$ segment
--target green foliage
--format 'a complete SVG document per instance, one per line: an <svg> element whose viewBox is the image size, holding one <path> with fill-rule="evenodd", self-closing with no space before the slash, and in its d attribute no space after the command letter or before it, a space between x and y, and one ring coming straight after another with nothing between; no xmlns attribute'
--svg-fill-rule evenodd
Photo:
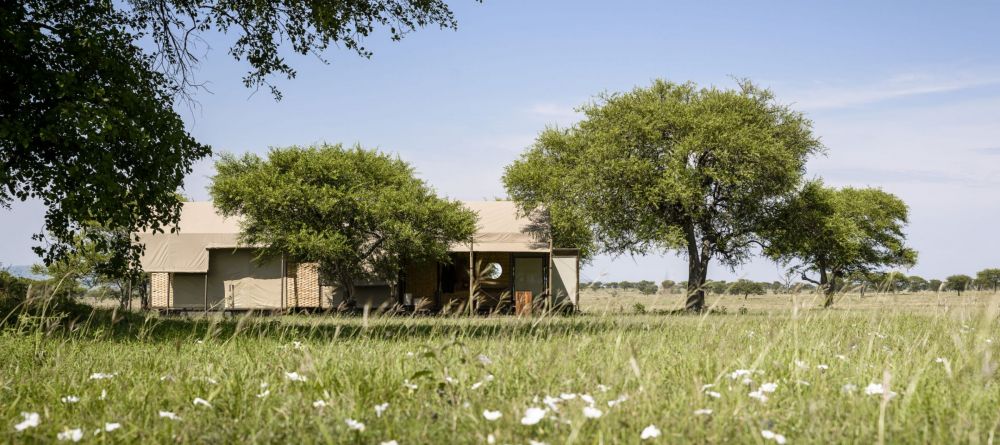
<svg viewBox="0 0 1000 445"><path fill-rule="evenodd" d="M877 189L827 188L819 180L806 183L795 197L785 204L776 214L776 219L766 235L768 243L765 253L773 259L786 264L796 263L791 269L801 273L803 279L820 286L826 292L825 306L832 305L834 286L829 284L835 279L847 277L853 274L868 274L881 267L896 266L911 266L916 263L917 253L905 245L904 227L908 220L908 209L905 203L894 195ZM893 289L900 283L905 286L905 277L888 283ZM808 273L816 273L813 278Z"/></svg>
<svg viewBox="0 0 1000 445"><path fill-rule="evenodd" d="M908 287L909 291L914 292L918 292L923 291L928 289L929 284L927 280L919 276L913 275L908 277Z"/></svg>
<svg viewBox="0 0 1000 445"><path fill-rule="evenodd" d="M729 288L729 293L735 295L742 295L746 296L753 295L764 295L766 292L766 284L760 283L745 279L741 279L733 283Z"/></svg>
<svg viewBox="0 0 1000 445"><path fill-rule="evenodd" d="M982 270L977 273L976 278L977 285L984 289L990 289L995 292L1000 282L1000 269L996 268L988 268Z"/></svg>
<svg viewBox="0 0 1000 445"><path fill-rule="evenodd" d="M568 129L550 128L540 133L534 145L505 171L504 182L510 196L527 209L546 207L553 211L553 218L571 220L576 227L589 229L603 252L641 254L654 251L680 250L689 260L689 309L700 310L704 305L703 287L711 259L731 267L745 263L777 204L795 189L803 176L806 159L822 147L812 134L810 122L802 115L776 102L771 92L744 81L738 90L723 90L657 80L649 87L622 93L600 95L594 103L581 107L586 118Z"/></svg>
<svg viewBox="0 0 1000 445"><path fill-rule="evenodd" d="M164 230L178 222L180 205L175 194L195 161L210 154L210 148L192 139L175 108L201 85L193 78L203 33L232 33L229 54L251 66L243 81L249 88L269 87L277 99L281 93L268 81L273 74L294 77L295 72L285 59L289 53L318 55L332 45L371 57L363 41L382 27L395 41L417 28L434 25L454 30L457 21L442 0L357 0L349 2L280 1L144 0L28 0L4 2L0 9L0 30L4 39L0 49L0 85L5 86L0 97L0 207L8 207L13 200L39 199L47 206L45 233L33 237L43 245L35 248L48 265L73 252L76 240L90 223L129 233ZM102 252L110 252L114 270L136 269L141 247L127 239L95 237L90 239Z"/></svg>
<svg viewBox="0 0 1000 445"><path fill-rule="evenodd" d="M117 270L135 266L141 248L126 237L109 238L85 230L89 224L98 224L131 233L146 229L159 230L177 221L180 206L174 194L194 161L210 153L207 146L197 143L186 131L182 119L174 112L176 87L171 80L154 69L155 61L136 45L137 34L124 25L131 23L129 15L115 10L111 2L74 0L29 0L22 2L9 2L0 8L0 26L5 38L0 50L0 84L6 86L0 100L0 206L8 206L12 200L40 199L48 208L45 219L46 235L38 234L33 237L48 246L34 248L49 264L73 252L78 236L86 236L99 250L111 253Z"/></svg>
<svg viewBox="0 0 1000 445"><path fill-rule="evenodd" d="M415 177L412 168L405 162L377 151L323 144L318 146L272 149L265 161L253 153L238 157L226 153L216 164L217 173L209 190L220 213L229 216L243 215L241 239L246 245L263 246L262 254L287 255L294 261L319 262L323 274L340 284L352 296L354 281L365 278L395 280L400 269L406 262L447 261L449 243L469 240L475 231L476 215L457 202L437 197L431 188Z"/></svg>
<svg viewBox="0 0 1000 445"><path fill-rule="evenodd" d="M958 274L956 275L952 275L946 278L945 283L945 287L949 290L955 290L960 297L961 292L967 290L973 281L972 277L962 274Z"/></svg>
<svg viewBox="0 0 1000 445"><path fill-rule="evenodd" d="M936 292L940 291L943 283L941 280L936 279L932 279L928 281L928 289L932 291Z"/></svg>
<svg viewBox="0 0 1000 445"><path fill-rule="evenodd" d="M661 290L665 292L670 292L676 285L675 281L669 280L663 280L660 285Z"/></svg>

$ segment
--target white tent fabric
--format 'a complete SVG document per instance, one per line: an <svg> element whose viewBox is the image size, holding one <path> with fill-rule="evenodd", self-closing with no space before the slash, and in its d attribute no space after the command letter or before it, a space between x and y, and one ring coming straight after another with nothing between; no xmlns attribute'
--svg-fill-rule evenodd
<svg viewBox="0 0 1000 445"><path fill-rule="evenodd" d="M145 232L139 234L140 242L145 244L145 251L140 260L145 272L206 273L209 266L208 248L237 247L240 228L239 220L235 218L226 218L217 213L211 202L188 202L183 204L178 233L155 233Z"/></svg>
<svg viewBox="0 0 1000 445"><path fill-rule="evenodd" d="M211 202L188 202L183 204L178 233L139 233L140 240L146 247L140 262L146 272L203 273L209 272L209 249L245 247L239 245L240 220L236 218L226 218L217 213ZM512 201L472 201L462 203L468 208L476 212L478 216L477 230L472 243L472 250L479 252L549 252L548 228L538 214L527 216L520 213ZM470 243L454 243L449 250L455 252L470 252Z"/></svg>
<svg viewBox="0 0 1000 445"><path fill-rule="evenodd" d="M553 265L553 293L557 301L567 300L574 305L578 305L578 258L575 256L569 256L553 255L552 263Z"/></svg>
<svg viewBox="0 0 1000 445"><path fill-rule="evenodd" d="M477 213L478 217L477 229L471 244L471 250L478 252L550 252L550 245L548 237L548 227L542 219L542 214L537 212L531 215L523 215L513 201L467 201L462 204ZM455 243L450 246L449 250L453 252L470 252L470 243Z"/></svg>

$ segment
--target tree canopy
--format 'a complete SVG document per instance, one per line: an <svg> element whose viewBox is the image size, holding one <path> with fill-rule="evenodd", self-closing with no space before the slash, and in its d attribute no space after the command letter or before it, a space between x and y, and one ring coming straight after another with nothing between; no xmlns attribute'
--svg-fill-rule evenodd
<svg viewBox="0 0 1000 445"><path fill-rule="evenodd" d="M957 274L946 277L944 285L947 289L956 291L960 297L961 292L966 290L973 281L973 278L964 274Z"/></svg>
<svg viewBox="0 0 1000 445"><path fill-rule="evenodd" d="M1000 282L1000 268L988 268L977 272L976 281L980 287L991 289L995 292Z"/></svg>
<svg viewBox="0 0 1000 445"><path fill-rule="evenodd" d="M476 215L458 202L437 197L432 189L414 176L412 167L400 160L378 151L324 144L319 146L272 149L265 160L254 154L246 154L241 157L225 154L216 164L217 172L210 189L215 205L224 216L242 215L241 243L262 247L262 254L287 255L292 261L318 262L323 275L340 284L351 299L355 282L360 279L394 280L405 262L428 260L447 261L449 243L470 240L475 231Z"/></svg>
<svg viewBox="0 0 1000 445"><path fill-rule="evenodd" d="M155 2L136 0L23 0L0 4L0 67L0 190L0 206L9 208L12 200L40 199L47 208L44 233L34 237L46 246L35 248L48 264L73 252L79 235L89 236L84 227L94 224L130 233L146 230L159 231L178 222L180 206L175 195L195 161L210 154L210 148L191 137L175 109L178 99L188 98L199 85L194 74L204 33L221 32L235 37L228 54L250 65L243 82L252 89L267 85L278 99L281 93L268 82L273 75L295 76L295 71L284 58L289 52L319 55L332 44L371 57L363 39L384 28L395 41L416 28L432 25L455 29L454 15L442 0L361 0L346 2L219 0L167 0ZM108 244L107 239L92 237L97 249L112 253L118 269L135 265L141 248L127 239Z"/></svg>
<svg viewBox="0 0 1000 445"><path fill-rule="evenodd" d="M570 128L546 128L527 151L505 171L504 182L510 196L527 209L546 206L555 220L553 237L558 240L560 223L574 227L575 240L588 247L592 235L597 250L614 254L642 254L654 251L679 251L689 261L688 308L697 311L704 307L704 285L712 259L732 268L745 262L760 240L758 235L779 203L799 186L808 157L822 149L811 129L810 120L776 101L771 92L744 81L736 91L656 80L651 86L626 92L599 95L594 103L581 107L585 119Z"/></svg>
<svg viewBox="0 0 1000 445"><path fill-rule="evenodd" d="M883 267L900 266L909 267L916 263L917 253L906 245L903 229L908 220L908 209L905 203L897 197L881 190L868 188L861 189L848 187L840 189L825 187L821 181L810 181L803 186L797 195L774 215L779 222L771 225L767 235L768 246L765 252L774 259L792 266L804 279L821 287L826 295L824 306L833 305L834 280L858 274L867 275ZM894 272L898 277L887 277L887 286L893 290L908 284L904 275Z"/></svg>

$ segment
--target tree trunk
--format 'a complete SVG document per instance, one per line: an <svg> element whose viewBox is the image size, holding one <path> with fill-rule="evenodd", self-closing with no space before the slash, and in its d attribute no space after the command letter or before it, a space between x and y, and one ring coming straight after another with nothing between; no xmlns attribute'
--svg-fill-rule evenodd
<svg viewBox="0 0 1000 445"><path fill-rule="evenodd" d="M834 302L834 288L828 277L827 270L823 267L821 267L819 273L820 271L820 287L825 295L823 307L828 308L832 306Z"/></svg>
<svg viewBox="0 0 1000 445"><path fill-rule="evenodd" d="M694 312L701 312L705 307L705 292L704 287L707 277L707 260L698 261L696 257L689 258L688 294L685 306L686 310Z"/></svg>

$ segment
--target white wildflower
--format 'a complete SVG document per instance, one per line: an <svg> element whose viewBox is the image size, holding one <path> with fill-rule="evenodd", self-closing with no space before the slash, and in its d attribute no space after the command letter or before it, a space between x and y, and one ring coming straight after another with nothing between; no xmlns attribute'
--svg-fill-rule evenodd
<svg viewBox="0 0 1000 445"><path fill-rule="evenodd" d="M477 358L480 363L484 365L490 365L493 363L491 359L487 356L482 354L478 354Z"/></svg>
<svg viewBox="0 0 1000 445"><path fill-rule="evenodd" d="M63 403L76 403L80 401L79 397L71 395L60 398Z"/></svg>
<svg viewBox="0 0 1000 445"><path fill-rule="evenodd" d="M773 432L769 430L762 430L761 433L762 437L767 440L774 440L777 444L782 445L786 443L786 439L783 435Z"/></svg>
<svg viewBox="0 0 1000 445"><path fill-rule="evenodd" d="M742 384L746 385L748 386L753 384L753 380L748 377L747 377L742 380Z"/></svg>
<svg viewBox="0 0 1000 445"><path fill-rule="evenodd" d="M534 425L538 423L546 416L547 410L541 408L535 407L529 407L525 412L520 422L524 425Z"/></svg>
<svg viewBox="0 0 1000 445"><path fill-rule="evenodd" d="M765 383L760 386L760 391L767 393L772 393L776 391L777 387L777 383L769 382L771 383Z"/></svg>
<svg viewBox="0 0 1000 445"><path fill-rule="evenodd" d="M112 373L110 374L97 372L99 373L92 373L89 378L92 380L96 380L109 379L114 378L116 374Z"/></svg>
<svg viewBox="0 0 1000 445"><path fill-rule="evenodd" d="M319 399L315 401L312 404L313 407L319 409L325 408L327 406L327 402L325 400Z"/></svg>
<svg viewBox="0 0 1000 445"><path fill-rule="evenodd" d="M546 395L542 402L554 411L559 411L558 403L562 402L562 399Z"/></svg>
<svg viewBox="0 0 1000 445"><path fill-rule="evenodd" d="M193 404L197 406L203 406L209 408L213 407L212 406L208 401L199 397L197 397L193 400Z"/></svg>
<svg viewBox="0 0 1000 445"><path fill-rule="evenodd" d="M177 421L182 419L174 413L173 412L165 411L159 411L158 414L160 418L164 418Z"/></svg>
<svg viewBox="0 0 1000 445"><path fill-rule="evenodd" d="M293 348L296 349L302 349L303 347L303 343L299 341L293 341L292 344Z"/></svg>
<svg viewBox="0 0 1000 445"><path fill-rule="evenodd" d="M936 364L937 363L946 363L947 360L946 359L942 357L939 357L935 359Z"/></svg>
<svg viewBox="0 0 1000 445"><path fill-rule="evenodd" d="M751 371L746 369L739 369L734 371L730 374L730 376L731 380L735 380L739 378L739 377L743 377L751 375Z"/></svg>
<svg viewBox="0 0 1000 445"><path fill-rule="evenodd" d="M621 395L616 399L607 402L608 407L613 407L628 400L628 399L627 395L622 394L624 395Z"/></svg>
<svg viewBox="0 0 1000 445"><path fill-rule="evenodd" d="M365 431L365 424L361 422L348 418L345 421L346 425L351 429L361 432Z"/></svg>
<svg viewBox="0 0 1000 445"><path fill-rule="evenodd" d="M661 436L661 431L654 425L651 424L642 430L640 435L640 439L644 440L651 439Z"/></svg>
<svg viewBox="0 0 1000 445"><path fill-rule="evenodd" d="M716 386L715 384L704 384L703 386L702 384L701 391L703 391L703 392L710 388L712 388Z"/></svg>
<svg viewBox="0 0 1000 445"><path fill-rule="evenodd" d="M398 445L398 442L395 440L390 440L388 441L384 441L380 442L380 445Z"/></svg>
<svg viewBox="0 0 1000 445"><path fill-rule="evenodd" d="M484 383L481 381L479 381L471 385L470 389L472 390L476 390L480 388Z"/></svg>
<svg viewBox="0 0 1000 445"><path fill-rule="evenodd" d="M602 384L598 384L597 387L598 391L603 392L607 392L610 388L606 385Z"/></svg>
<svg viewBox="0 0 1000 445"><path fill-rule="evenodd" d="M389 405L390 404L386 402L374 406L374 409L377 417L381 417L384 412L388 409Z"/></svg>
<svg viewBox="0 0 1000 445"><path fill-rule="evenodd" d="M596 402L594 398L591 395L587 394L582 394L581 396L580 394L581 401L582 400L589 405L593 406Z"/></svg>
<svg viewBox="0 0 1000 445"><path fill-rule="evenodd" d="M107 393L106 389L102 389L101 394L99 398L99 400L106 400L107 398Z"/></svg>
<svg viewBox="0 0 1000 445"><path fill-rule="evenodd" d="M748 396L755 399L759 400L762 403L767 402L768 398L765 393L759 390L749 392Z"/></svg>
<svg viewBox="0 0 1000 445"><path fill-rule="evenodd" d="M529 445L547 445L547 443L541 441L537 441L532 439L529 439Z"/></svg>
<svg viewBox="0 0 1000 445"><path fill-rule="evenodd" d="M15 430L19 432L31 428L37 427L40 423L40 415L35 412L20 412L23 420L15 425Z"/></svg>
<svg viewBox="0 0 1000 445"><path fill-rule="evenodd" d="M886 395L891 398L897 395L895 392L887 390L882 384L874 383L870 383L865 389L865 394L870 395Z"/></svg>
<svg viewBox="0 0 1000 445"><path fill-rule="evenodd" d="M304 382L307 380L305 376L298 373L294 371L290 372L285 372L286 379L291 380L289 381Z"/></svg>
<svg viewBox="0 0 1000 445"><path fill-rule="evenodd" d="M702 408L704 409L698 409L694 411L694 415L706 415L704 416L710 415L713 413L713 409Z"/></svg>
<svg viewBox="0 0 1000 445"><path fill-rule="evenodd" d="M842 361L846 361L847 359L847 357L845 355L839 354L835 356L835 357Z"/></svg>
<svg viewBox="0 0 1000 445"><path fill-rule="evenodd" d="M490 382L494 380L495 378L495 376L491 374L487 374L484 379L485 382Z"/></svg>
<svg viewBox="0 0 1000 445"><path fill-rule="evenodd" d="M79 442L83 437L83 432L81 428L76 428L74 429L65 429L64 431L57 434L57 439L60 441L66 441Z"/></svg>
<svg viewBox="0 0 1000 445"><path fill-rule="evenodd" d="M407 379L403 382L404 387L405 387L411 390L415 390L419 387L416 384L412 383Z"/></svg>
<svg viewBox="0 0 1000 445"><path fill-rule="evenodd" d="M576 399L577 395L573 393L561 393L559 397L563 400L571 400Z"/></svg>
<svg viewBox="0 0 1000 445"><path fill-rule="evenodd" d="M106 432L111 432L116 430L120 428L122 424L118 423L105 423L104 430Z"/></svg>
<svg viewBox="0 0 1000 445"><path fill-rule="evenodd" d="M819 364L818 366L817 364L817 369L821 371L825 371L829 369L829 366L825 364Z"/></svg>
<svg viewBox="0 0 1000 445"><path fill-rule="evenodd" d="M583 413L584 417L591 419L596 419L601 417L604 413L599 409L594 407L588 406L583 407Z"/></svg>
<svg viewBox="0 0 1000 445"><path fill-rule="evenodd" d="M270 391L269 389L265 389L265 390L259 393L256 397L259 398L264 398L270 395Z"/></svg>
<svg viewBox="0 0 1000 445"><path fill-rule="evenodd" d="M487 435L487 444L492 445L496 443L496 439L494 435L491 433Z"/></svg>
<svg viewBox="0 0 1000 445"><path fill-rule="evenodd" d="M852 393L857 390L857 386L853 384L849 383L842 386L842 392L848 394Z"/></svg>
<svg viewBox="0 0 1000 445"><path fill-rule="evenodd" d="M799 368L800 369L808 369L808 364L804 361L799 360L795 360L794 362L795 366Z"/></svg>
<svg viewBox="0 0 1000 445"><path fill-rule="evenodd" d="M721 395L719 392L713 391L708 391L704 393L710 397L715 398L717 399L721 397Z"/></svg>
<svg viewBox="0 0 1000 445"><path fill-rule="evenodd" d="M482 414L484 418L488 421L493 421L497 420L502 417L502 413L499 411L484 410Z"/></svg>

